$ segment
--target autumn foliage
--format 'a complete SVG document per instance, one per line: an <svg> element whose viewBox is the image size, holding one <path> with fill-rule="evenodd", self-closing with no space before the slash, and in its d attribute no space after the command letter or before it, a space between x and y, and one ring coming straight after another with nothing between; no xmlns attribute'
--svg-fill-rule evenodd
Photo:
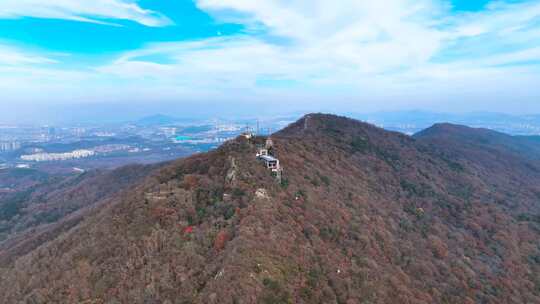
<svg viewBox="0 0 540 304"><path fill-rule="evenodd" d="M101 208L85 214L84 218L67 231L49 236L39 247L19 256L0 270L0 302L7 303L409 303L540 303L540 166L530 154L500 144L507 137L473 129L451 126L437 126L415 137L387 131L346 118L312 113L273 136L274 150L285 170L280 184L255 158L256 148L264 143L264 138L240 138L226 143L219 149L165 165L147 176L144 180L115 196Z"/></svg>

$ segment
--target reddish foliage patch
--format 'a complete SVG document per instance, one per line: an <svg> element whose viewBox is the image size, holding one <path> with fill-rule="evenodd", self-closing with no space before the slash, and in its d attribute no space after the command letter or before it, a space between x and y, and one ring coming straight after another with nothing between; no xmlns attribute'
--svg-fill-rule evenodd
<svg viewBox="0 0 540 304"><path fill-rule="evenodd" d="M221 230L217 235L214 242L214 249L218 251L223 250L230 238L230 237L229 233L225 230Z"/></svg>

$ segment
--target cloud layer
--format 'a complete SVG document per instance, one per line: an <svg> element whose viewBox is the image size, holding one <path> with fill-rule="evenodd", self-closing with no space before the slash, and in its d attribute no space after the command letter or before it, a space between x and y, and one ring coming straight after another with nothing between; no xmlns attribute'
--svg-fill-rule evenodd
<svg viewBox="0 0 540 304"><path fill-rule="evenodd" d="M3 0L0 4L0 18L15 18L28 17L58 19L62 19L86 22L103 23L110 23L109 19L117 19L128 20L148 26L162 26L170 24L170 20L163 15L159 13L143 9L132 1L120 0L51 0L47 1L39 0Z"/></svg>
<svg viewBox="0 0 540 304"><path fill-rule="evenodd" d="M210 98L221 100L227 98L284 99L307 98L311 100L354 100L359 109L368 102L383 102L388 106L405 106L422 107L427 104L433 108L457 100L469 105L476 103L481 107L503 101L523 103L532 104L540 97L540 73L540 1L528 1L516 3L493 2L480 12L455 12L448 2L432 0L341 1L313 0L284 1L280 0L251 1L245 0L197 0L196 5L220 22L235 22L245 26L245 33L199 40L148 44L143 48L120 54L114 60L75 71L66 71L54 64L40 69L41 75L52 75L56 79L76 72L77 78L63 82L77 88L76 81L85 81L84 87L101 93L101 97L135 94L141 98L159 99ZM69 0L58 1L63 9L50 5L38 5L38 0L8 1L13 6L34 3L40 13L44 9L75 18L93 16L133 20L146 25L161 25L164 21L153 13L140 9L136 4L110 0L93 1L83 8L68 6ZM9 5L0 4L0 15L9 16ZM104 7L118 8L114 15ZM25 63L25 56L17 61ZM63 73L54 74L57 69Z"/></svg>
<svg viewBox="0 0 540 304"><path fill-rule="evenodd" d="M55 63L55 60L54 60L37 55L25 52L7 45L0 44L0 66L18 66L31 65L44 64Z"/></svg>
<svg viewBox="0 0 540 304"><path fill-rule="evenodd" d="M394 82L467 81L476 77L497 77L502 70L510 70L521 62L539 60L538 43L530 40L539 38L540 26L534 23L540 15L540 4L534 2L510 5L494 4L483 12L453 15L443 3L428 1L388 0L383 3L345 0L338 5L323 0L301 1L270 1L258 2L235 0L198 0L198 6L225 22L242 22L250 34L191 42L152 44L143 49L125 54L113 63L101 68L100 71L134 79L161 78L188 86L220 88L227 87L254 89L259 84L285 83L300 84L299 90L306 86L347 88L353 91L362 92L379 82L378 87L404 87ZM527 72L537 78L538 67L532 66ZM149 60L144 58L161 58L162 62Z"/></svg>

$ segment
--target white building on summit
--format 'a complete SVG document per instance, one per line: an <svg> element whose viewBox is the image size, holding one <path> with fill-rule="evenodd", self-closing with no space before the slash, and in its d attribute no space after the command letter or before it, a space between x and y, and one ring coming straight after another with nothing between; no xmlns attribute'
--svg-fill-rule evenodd
<svg viewBox="0 0 540 304"><path fill-rule="evenodd" d="M280 169L280 167L279 160L276 158L272 156L268 155L258 155L258 159L264 162L266 167L274 172L275 172Z"/></svg>
<svg viewBox="0 0 540 304"><path fill-rule="evenodd" d="M282 170L279 159L270 154L269 151L273 148L273 144L271 139L269 138L266 143L265 148L260 149L259 151L256 155L257 159L263 162L264 162L266 168L272 171L273 175L274 173L279 182L280 180L281 182L281 176Z"/></svg>

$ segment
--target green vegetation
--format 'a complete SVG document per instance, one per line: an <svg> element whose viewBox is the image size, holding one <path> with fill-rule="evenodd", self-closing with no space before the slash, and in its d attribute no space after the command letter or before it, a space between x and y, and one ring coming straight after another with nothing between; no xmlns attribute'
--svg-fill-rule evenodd
<svg viewBox="0 0 540 304"><path fill-rule="evenodd" d="M414 227L413 225L408 219L404 218L400 220L399 225L400 229L406 232L409 232L414 231Z"/></svg>
<svg viewBox="0 0 540 304"><path fill-rule="evenodd" d="M53 211L37 213L34 217L38 224L47 223L52 223L56 222L61 219L64 215L63 211L57 210L51 210Z"/></svg>
<svg viewBox="0 0 540 304"><path fill-rule="evenodd" d="M213 189L212 194L212 203L214 204L218 203L222 200L224 191L222 188L215 188L217 189Z"/></svg>
<svg viewBox="0 0 540 304"><path fill-rule="evenodd" d="M302 287L300 290L300 297L306 301L308 301L308 303L313 299L314 295L313 290L308 287Z"/></svg>
<svg viewBox="0 0 540 304"><path fill-rule="evenodd" d="M466 169L459 163L451 160L449 158L443 155L441 155L440 158L447 164L450 169L456 172L462 172Z"/></svg>
<svg viewBox="0 0 540 304"><path fill-rule="evenodd" d="M332 122L328 122L325 126L324 131L326 133L330 136L336 139L340 138L344 133L341 129L337 124Z"/></svg>
<svg viewBox="0 0 540 304"><path fill-rule="evenodd" d="M281 181L281 187L285 189L287 189L289 186L289 180L286 178L282 178Z"/></svg>
<svg viewBox="0 0 540 304"><path fill-rule="evenodd" d="M466 201L468 201L472 198L473 192L473 188L469 185L457 185L457 186L452 189L451 189L450 193Z"/></svg>
<svg viewBox="0 0 540 304"><path fill-rule="evenodd" d="M232 196L235 198L240 198L244 196L245 196L246 192L242 189L238 188L234 188L232 192Z"/></svg>
<svg viewBox="0 0 540 304"><path fill-rule="evenodd" d="M33 180L43 182L48 181L46 180L50 177L47 173L33 169L24 169L14 168L16 169L9 170L8 173L8 177L11 178L18 178L31 177Z"/></svg>
<svg viewBox="0 0 540 304"><path fill-rule="evenodd" d="M316 295L314 291L318 289L319 282L321 278L322 274L319 270L318 270L314 268L307 273L307 285L309 286L304 286L300 291L300 297L310 303L312 302Z"/></svg>
<svg viewBox="0 0 540 304"><path fill-rule="evenodd" d="M307 200L307 195L305 191L301 189L299 189L295 194L296 197L299 198L304 198L302 199Z"/></svg>
<svg viewBox="0 0 540 304"><path fill-rule="evenodd" d="M233 205L227 204L220 204L219 209L219 214L221 214L225 220L229 220L231 218L235 215L235 208Z"/></svg>
<svg viewBox="0 0 540 304"><path fill-rule="evenodd" d="M189 226L190 224L190 226L195 224L195 222L193 218L193 216L189 215L188 214L186 219L188 223Z"/></svg>
<svg viewBox="0 0 540 304"><path fill-rule="evenodd" d="M533 222L540 223L540 215L536 215L526 214L522 213L517 216L517 220L521 222Z"/></svg>
<svg viewBox="0 0 540 304"><path fill-rule="evenodd" d="M356 137L352 139L351 146L353 150L353 152L358 152L365 153L369 151L369 143L365 138L361 137Z"/></svg>
<svg viewBox="0 0 540 304"><path fill-rule="evenodd" d="M540 254L531 254L533 255L529 255L528 259L529 263L536 265L540 265Z"/></svg>
<svg viewBox="0 0 540 304"><path fill-rule="evenodd" d="M273 280L269 278L265 278L263 281L264 289L263 293L260 299L260 302L266 304L284 304L293 303L290 295L282 286L278 281Z"/></svg>
<svg viewBox="0 0 540 304"><path fill-rule="evenodd" d="M337 241L339 238L340 234L338 230L332 227L323 227L320 231L320 235L323 240L328 241Z"/></svg>
<svg viewBox="0 0 540 304"><path fill-rule="evenodd" d="M425 213L423 209L421 208L416 207L414 204L406 204L403 209L405 212L414 216L418 219L420 219L424 217Z"/></svg>
<svg viewBox="0 0 540 304"><path fill-rule="evenodd" d="M321 279L322 274L318 269L312 268L308 273L308 282L307 280L308 285L312 288L316 288L320 279Z"/></svg>
<svg viewBox="0 0 540 304"><path fill-rule="evenodd" d="M374 151L377 156L383 160L391 167L396 170L400 169L399 168L398 161L399 163L400 158L399 154L396 153L382 148L376 147Z"/></svg>
<svg viewBox="0 0 540 304"><path fill-rule="evenodd" d="M201 221L203 220L207 213L206 208L202 207L201 208L200 206L196 208L196 211L198 219Z"/></svg>
<svg viewBox="0 0 540 304"><path fill-rule="evenodd" d="M320 176L321 181L328 187L330 184L330 178L327 176Z"/></svg>
<svg viewBox="0 0 540 304"><path fill-rule="evenodd" d="M21 211L26 200L30 197L31 191L29 190L23 192L17 193L13 196L9 197L4 201L0 203L0 220L9 220L18 215Z"/></svg>
<svg viewBox="0 0 540 304"><path fill-rule="evenodd" d="M428 185L424 183L422 183L418 185L410 182L404 179L400 180L400 185L403 190L407 192L411 195L413 195L421 197L432 197L436 194L435 193L432 188Z"/></svg>

